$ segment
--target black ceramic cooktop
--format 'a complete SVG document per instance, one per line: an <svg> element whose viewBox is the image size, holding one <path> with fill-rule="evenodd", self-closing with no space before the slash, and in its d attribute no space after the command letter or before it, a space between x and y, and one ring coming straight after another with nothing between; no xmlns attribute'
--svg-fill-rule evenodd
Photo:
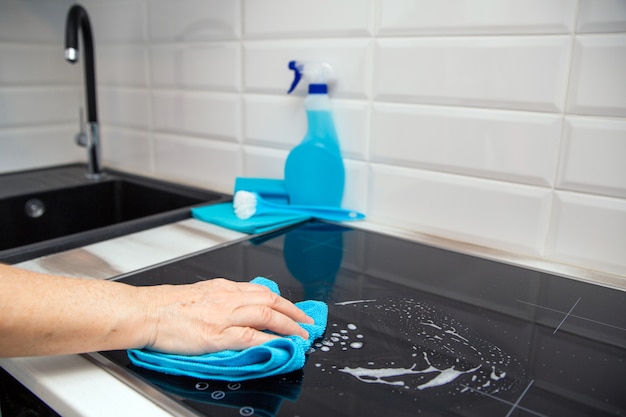
<svg viewBox="0 0 626 417"><path fill-rule="evenodd" d="M187 283L220 276L243 281L262 275L278 282L283 295L295 302L305 299L323 300L329 304L329 323L324 337L314 344L303 370L282 376L233 384L156 374L131 366L124 352L101 353L131 375L147 383L158 392L200 416L496 416L626 416L626 293L382 235L314 221L280 232L199 254L119 279L130 284Z"/></svg>

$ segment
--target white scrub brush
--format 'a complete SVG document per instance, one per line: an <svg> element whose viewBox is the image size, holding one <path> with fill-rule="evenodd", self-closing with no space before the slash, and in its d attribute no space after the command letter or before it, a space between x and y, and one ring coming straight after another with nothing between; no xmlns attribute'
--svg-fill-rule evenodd
<svg viewBox="0 0 626 417"><path fill-rule="evenodd" d="M365 215L356 211L344 209L338 207L324 206L316 206L288 205L273 203L262 199L259 194L252 192L240 190L235 193L233 202L235 214L239 218L244 220L263 213L283 213L302 214L324 220L337 221L344 221L359 220L365 218Z"/></svg>

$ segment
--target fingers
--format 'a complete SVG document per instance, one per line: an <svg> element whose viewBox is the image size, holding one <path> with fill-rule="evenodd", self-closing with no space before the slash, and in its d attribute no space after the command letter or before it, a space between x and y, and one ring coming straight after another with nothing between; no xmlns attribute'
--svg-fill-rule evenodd
<svg viewBox="0 0 626 417"><path fill-rule="evenodd" d="M313 324L314 320L292 303L286 299L273 292L268 288L262 285L251 283L247 283L235 282L222 279L211 280L219 285L229 286L231 290L239 291L244 293L240 298L243 305L252 305L267 306L281 313L295 321L301 323Z"/></svg>
<svg viewBox="0 0 626 417"><path fill-rule="evenodd" d="M250 327L229 327L224 333L225 338L224 341L227 349L237 350L241 350L260 345L274 339L278 339L281 337L261 331Z"/></svg>
<svg viewBox="0 0 626 417"><path fill-rule="evenodd" d="M246 294L245 299L248 305L253 305L266 306L284 315L297 322L301 323L314 324L313 319L292 303L286 299L272 292L267 288L263 286L255 284L249 284L258 288L251 290Z"/></svg>
<svg viewBox="0 0 626 417"><path fill-rule="evenodd" d="M251 305L242 306L233 311L230 319L233 326L253 328L260 330L268 330L277 334L284 335L296 335L306 339L308 338L308 333L296 322L282 313L267 306L255 304Z"/></svg>
<svg viewBox="0 0 626 417"><path fill-rule="evenodd" d="M220 285L230 286L230 290L235 289L239 292L237 296L238 306L232 310L228 318L230 325L224 330L223 334L230 348L242 349L261 344L279 337L275 335L296 335L305 339L309 337L308 332L297 323L303 323L314 324L313 319L289 301L262 285L251 283L237 283L230 281L220 282ZM263 332L267 330L275 334Z"/></svg>

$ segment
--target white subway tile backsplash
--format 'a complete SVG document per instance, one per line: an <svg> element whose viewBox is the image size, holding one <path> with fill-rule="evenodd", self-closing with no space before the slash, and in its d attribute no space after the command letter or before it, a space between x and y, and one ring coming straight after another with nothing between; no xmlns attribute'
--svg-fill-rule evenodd
<svg viewBox="0 0 626 417"><path fill-rule="evenodd" d="M626 198L626 164L624 160L626 153L626 120L617 120L570 116L566 118L564 141L561 156L560 169L557 187L561 189Z"/></svg>
<svg viewBox="0 0 626 417"><path fill-rule="evenodd" d="M144 174L149 174L154 171L153 164L153 143L151 134L141 130L136 130L122 129L110 126L106 126L101 129L101 145L103 162L104 166Z"/></svg>
<svg viewBox="0 0 626 417"><path fill-rule="evenodd" d="M35 126L45 124L56 124L73 122L74 120L78 121L78 109L81 98L79 89L71 87L48 87L10 88L0 88L0 127L29 126Z"/></svg>
<svg viewBox="0 0 626 417"><path fill-rule="evenodd" d="M370 141L370 131L371 127L369 122L371 113L369 103L365 101L334 100L331 105L342 156L346 158L357 160L366 160L368 151L368 144Z"/></svg>
<svg viewBox="0 0 626 417"><path fill-rule="evenodd" d="M284 166L288 152L285 150L281 150L258 146L249 146L247 145L243 147L243 171L242 176L249 177L256 177L282 179L284 178Z"/></svg>
<svg viewBox="0 0 626 417"><path fill-rule="evenodd" d="M306 134L307 128L306 114L303 97L281 97L262 95L248 95L244 98L245 130L245 143L274 146L290 149L299 144ZM345 157L356 159L365 159L369 126L367 122L369 110L368 102L362 101L332 100L332 108L333 116L342 154Z"/></svg>
<svg viewBox="0 0 626 417"><path fill-rule="evenodd" d="M626 45L626 34L618 35L589 35L576 37L569 87L567 111L571 113L585 115L592 115L626 117Z"/></svg>
<svg viewBox="0 0 626 417"><path fill-rule="evenodd" d="M369 174L369 166L366 162L344 159L345 172L346 174L345 178L344 193L341 205L343 207L359 211L369 215L368 206L368 198L369 192L368 188L370 175Z"/></svg>
<svg viewBox="0 0 626 417"><path fill-rule="evenodd" d="M63 58L63 50L61 45L44 45L6 44L0 46L0 86L29 85L40 85L63 84L70 85L81 78L80 66L67 64Z"/></svg>
<svg viewBox="0 0 626 417"><path fill-rule="evenodd" d="M169 135L157 134L155 138L155 151L156 173L162 176L192 184L205 188L227 193L231 193L234 188L234 179L241 174L241 165L240 146L229 143Z"/></svg>
<svg viewBox="0 0 626 417"><path fill-rule="evenodd" d="M336 80L329 89L346 172L346 186L342 206L366 212L370 221L616 273L625 276L626 171L620 157L626 153L626 2L622 0L333 0L84 0L94 28L103 156L106 167L128 170L231 193L236 176L282 177L286 155L306 134L306 121L303 103L307 88L303 82L290 97L286 93L294 77L287 67L289 60L327 61L335 68ZM85 151L74 144L79 106L84 102L82 63L71 67L62 60L64 20L73 0L0 0L0 172L85 160Z"/></svg>
<svg viewBox="0 0 626 417"><path fill-rule="evenodd" d="M305 0L243 0L243 20L244 36L249 37L338 36L371 36L371 27L373 6L374 0L319 0L315 1Z"/></svg>
<svg viewBox="0 0 626 417"><path fill-rule="evenodd" d="M248 94L244 96L244 126L245 132L244 143L262 146L267 145L286 149L290 149L302 139L306 133L306 117L302 97L286 96L256 95Z"/></svg>
<svg viewBox="0 0 626 417"><path fill-rule="evenodd" d="M109 86L148 87L148 52L143 46L135 45L118 45L102 45L97 49L96 64L96 74L98 85Z"/></svg>
<svg viewBox="0 0 626 417"><path fill-rule="evenodd" d="M73 140L77 130L74 126L67 125L59 126L33 127L25 128L0 130L0 172L7 172L77 162L85 159L86 154L83 148L79 148Z"/></svg>
<svg viewBox="0 0 626 417"><path fill-rule="evenodd" d="M623 0L580 0L577 28L577 33L591 33L614 32L626 32L626 2Z"/></svg>
<svg viewBox="0 0 626 417"><path fill-rule="evenodd" d="M375 54L375 99L383 101L398 101L431 104L457 105L539 111L559 111L564 101L565 83L561 81L566 76L570 52L570 39L564 36L530 37L507 37L378 39Z"/></svg>
<svg viewBox="0 0 626 417"><path fill-rule="evenodd" d="M378 35L465 35L488 34L536 34L569 33L573 27L576 2L569 0L501 0L497 1L487 0L381 0L378 27Z"/></svg>
<svg viewBox="0 0 626 417"><path fill-rule="evenodd" d="M460 108L445 106L428 106L378 103L373 105L371 152L371 161L417 168L544 186L553 185L561 132L562 117L553 114Z"/></svg>
<svg viewBox="0 0 626 417"><path fill-rule="evenodd" d="M224 39L236 39L240 37L241 17L240 2L229 0L180 0L173 2L169 0L153 0L148 3L148 23L150 40L160 42L171 42L194 41Z"/></svg>
<svg viewBox="0 0 626 417"><path fill-rule="evenodd" d="M561 191L557 191L555 199L554 211L546 253L551 259L617 274L626 275L626 200L622 199Z"/></svg>
<svg viewBox="0 0 626 417"><path fill-rule="evenodd" d="M240 101L238 95L223 93L213 93L182 91L158 91L153 93L154 129L171 132L179 132L192 135L210 137L235 142L240 141L241 121Z"/></svg>
<svg viewBox="0 0 626 417"><path fill-rule="evenodd" d="M33 42L59 45L62 51L66 13L75 1L69 0L51 0L47 1L33 0L2 0L0 4L0 41L13 42Z"/></svg>
<svg viewBox="0 0 626 417"><path fill-rule="evenodd" d="M115 88L107 87L98 89L99 110L100 120L105 124L110 124L119 127L138 128L149 129L151 119L150 96L148 90L140 89Z"/></svg>
<svg viewBox="0 0 626 417"><path fill-rule="evenodd" d="M150 53L152 84L157 87L206 89L236 92L241 91L241 51L238 43L216 42L212 43L167 45L152 46Z"/></svg>
<svg viewBox="0 0 626 417"><path fill-rule="evenodd" d="M330 87L329 92L332 97L363 99L369 97L369 86L371 78L369 69L371 65L371 42L367 39L336 39L332 40L324 39L314 40L300 39L298 40L264 41L250 41L244 43L244 92L249 93L262 93L285 94L293 82L293 71L288 69L288 63L292 60L328 62L333 68L336 81ZM307 90L306 83L301 81L293 94L298 95L305 95Z"/></svg>
<svg viewBox="0 0 626 417"><path fill-rule="evenodd" d="M551 195L549 189L433 172L391 167L386 165L371 165L368 204L370 221L483 245L530 254L539 254L543 251L544 239L548 229Z"/></svg>
<svg viewBox="0 0 626 417"><path fill-rule="evenodd" d="M144 1L136 0L102 1L100 0L82 0L82 4L88 12L91 23L94 40L96 46L103 44L115 43L119 44L138 43L145 42L147 33L146 26L146 13Z"/></svg>

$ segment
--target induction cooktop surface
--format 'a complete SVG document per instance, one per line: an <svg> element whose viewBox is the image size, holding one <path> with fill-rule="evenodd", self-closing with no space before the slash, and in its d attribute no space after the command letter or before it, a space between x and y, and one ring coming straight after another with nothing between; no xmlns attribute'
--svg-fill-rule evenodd
<svg viewBox="0 0 626 417"><path fill-rule="evenodd" d="M123 351L103 352L92 356L103 365L173 413L204 416L502 416L626 416L626 292L611 289L383 235L321 222L309 222L289 229L183 258L151 269L118 278L132 285L179 284L220 277L243 281L262 275L278 283L283 296L295 302L307 299L323 300L330 306L327 333L313 344L303 370L286 375L237 383L229 383L165 375L133 367Z"/></svg>

